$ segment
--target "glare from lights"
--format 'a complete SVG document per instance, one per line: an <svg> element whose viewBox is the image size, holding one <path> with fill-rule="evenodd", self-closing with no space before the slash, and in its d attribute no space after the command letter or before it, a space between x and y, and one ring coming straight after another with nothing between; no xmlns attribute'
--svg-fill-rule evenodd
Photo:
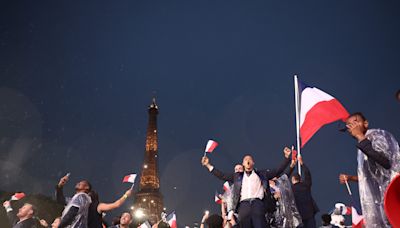
<svg viewBox="0 0 400 228"><path fill-rule="evenodd" d="M154 203L154 200L151 200L151 203Z"/></svg>
<svg viewBox="0 0 400 228"><path fill-rule="evenodd" d="M144 197L143 202L146 202L146 199Z"/></svg>
<svg viewBox="0 0 400 228"><path fill-rule="evenodd" d="M131 206L130 209L133 210L134 210L134 206Z"/></svg>
<svg viewBox="0 0 400 228"><path fill-rule="evenodd" d="M148 167L147 163L146 165L145 163L144 168L147 169Z"/></svg>
<svg viewBox="0 0 400 228"><path fill-rule="evenodd" d="M143 211L144 210L139 209L135 211L134 216L139 219L143 218L145 215Z"/></svg>
<svg viewBox="0 0 400 228"><path fill-rule="evenodd" d="M167 209L168 208L164 207L163 210L166 211Z"/></svg>

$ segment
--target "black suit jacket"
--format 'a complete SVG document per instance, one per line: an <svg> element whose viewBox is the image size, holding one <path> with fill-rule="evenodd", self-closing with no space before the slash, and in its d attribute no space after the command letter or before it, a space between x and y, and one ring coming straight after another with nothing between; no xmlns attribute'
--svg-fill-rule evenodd
<svg viewBox="0 0 400 228"><path fill-rule="evenodd" d="M292 185L292 189L294 194L295 199L297 208L303 220L309 219L310 218L314 216L319 210L313 198L311 193L312 179L311 174L308 168L304 163L302 167L304 173L303 175L304 179L296 184Z"/></svg>
<svg viewBox="0 0 400 228"><path fill-rule="evenodd" d="M290 163L290 158L286 158L282 163L277 169L271 169L255 170L255 172L259 177L264 188L264 197L263 199L265 206L267 212L271 212L275 210L275 201L274 201L270 191L269 183L268 181L273 178L281 175ZM211 173L218 178L224 181L228 181L233 183L233 202L236 208L239 205L242 183L244 172L234 173L224 173L214 167Z"/></svg>
<svg viewBox="0 0 400 228"><path fill-rule="evenodd" d="M13 228L37 228L37 222L32 218L27 219L21 222L18 222L19 220L14 211L9 211L8 213L7 211L7 216Z"/></svg>

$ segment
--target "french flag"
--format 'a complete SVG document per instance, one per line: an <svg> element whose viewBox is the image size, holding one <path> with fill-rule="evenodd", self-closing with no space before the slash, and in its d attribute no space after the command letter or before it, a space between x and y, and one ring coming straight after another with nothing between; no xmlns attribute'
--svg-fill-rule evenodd
<svg viewBox="0 0 400 228"><path fill-rule="evenodd" d="M362 228L364 223L364 221L363 216L358 214L357 210L353 207L352 208L352 227L355 228Z"/></svg>
<svg viewBox="0 0 400 228"><path fill-rule="evenodd" d="M215 199L215 203L220 204L222 203L222 201L221 197L220 197L218 192L216 190L215 194L215 198L213 199Z"/></svg>
<svg viewBox="0 0 400 228"><path fill-rule="evenodd" d="M208 140L205 150L206 153L210 153L214 151L213 150L218 146L218 143L217 142L212 140Z"/></svg>
<svg viewBox="0 0 400 228"><path fill-rule="evenodd" d="M123 183L132 183L132 185L135 181L137 174L128 174L130 175L126 175L123 179Z"/></svg>
<svg viewBox="0 0 400 228"><path fill-rule="evenodd" d="M167 222L171 228L177 228L177 221L175 211L173 211L173 212L169 214L166 218Z"/></svg>
<svg viewBox="0 0 400 228"><path fill-rule="evenodd" d="M229 192L230 190L230 186L228 181L227 181L223 184L223 188L224 192Z"/></svg>
<svg viewBox="0 0 400 228"><path fill-rule="evenodd" d="M17 192L19 193L14 193L16 194L12 195L10 200L12 201L16 201L21 199L25 197L25 193L21 192Z"/></svg>
<svg viewBox="0 0 400 228"><path fill-rule="evenodd" d="M302 82L298 81L299 100L300 116L299 115L300 123L300 129L301 147L303 147L310 139L322 126L333 122L339 120L345 121L349 115L347 111L337 99L326 93L318 88L309 86Z"/></svg>
<svg viewBox="0 0 400 228"><path fill-rule="evenodd" d="M138 228L151 228L152 227L148 221L146 221L142 223Z"/></svg>

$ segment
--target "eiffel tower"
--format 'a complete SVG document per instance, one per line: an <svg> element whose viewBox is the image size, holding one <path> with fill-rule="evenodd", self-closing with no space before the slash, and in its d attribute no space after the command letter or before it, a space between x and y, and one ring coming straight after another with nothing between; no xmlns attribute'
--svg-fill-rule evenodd
<svg viewBox="0 0 400 228"><path fill-rule="evenodd" d="M141 175L140 180L139 191L135 194L134 205L134 211L141 210L143 215L142 221L148 220L152 224L157 223L161 218L161 213L163 210L163 198L160 191L160 182L158 172L158 150L157 127L157 123L158 107L155 101L155 97L153 100L148 109L149 119L146 138L145 152Z"/></svg>

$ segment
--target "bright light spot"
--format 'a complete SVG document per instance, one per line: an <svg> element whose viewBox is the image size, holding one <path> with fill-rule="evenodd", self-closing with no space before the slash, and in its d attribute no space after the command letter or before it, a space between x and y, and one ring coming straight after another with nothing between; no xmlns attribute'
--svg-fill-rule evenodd
<svg viewBox="0 0 400 228"><path fill-rule="evenodd" d="M154 200L151 200L151 203L154 203Z"/></svg>
<svg viewBox="0 0 400 228"><path fill-rule="evenodd" d="M144 168L147 169L148 167L147 163L146 165L145 163Z"/></svg>
<svg viewBox="0 0 400 228"><path fill-rule="evenodd" d="M134 206L131 206L130 209L133 210L134 210Z"/></svg>
<svg viewBox="0 0 400 228"><path fill-rule="evenodd" d="M164 207L163 210L166 211L167 209L168 208Z"/></svg>
<svg viewBox="0 0 400 228"><path fill-rule="evenodd" d="M146 202L146 199L144 197L143 202Z"/></svg>
<svg viewBox="0 0 400 228"><path fill-rule="evenodd" d="M144 217L145 215L143 211L144 210L139 209L135 211L134 216L139 219Z"/></svg>

